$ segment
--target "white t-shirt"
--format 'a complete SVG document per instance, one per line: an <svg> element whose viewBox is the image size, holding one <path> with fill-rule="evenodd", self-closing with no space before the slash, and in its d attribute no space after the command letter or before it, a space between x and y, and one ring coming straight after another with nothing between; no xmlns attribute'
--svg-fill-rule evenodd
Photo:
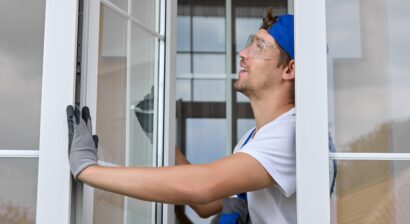
<svg viewBox="0 0 410 224"><path fill-rule="evenodd" d="M255 158L266 170L271 176L277 184L273 187L251 192L247 192L248 208L250 215L251 221L256 224L263 223L286 224L291 224L296 223L296 170L295 121L295 108L293 108L282 115L264 126L257 131L253 138L249 139L248 143L242 147L247 138L254 128L248 131L241 139L234 149L234 153L246 153Z"/></svg>

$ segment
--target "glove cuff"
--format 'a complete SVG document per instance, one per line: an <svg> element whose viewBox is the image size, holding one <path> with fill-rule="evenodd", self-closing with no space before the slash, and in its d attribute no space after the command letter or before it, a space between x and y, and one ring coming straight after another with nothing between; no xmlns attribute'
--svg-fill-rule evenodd
<svg viewBox="0 0 410 224"><path fill-rule="evenodd" d="M76 170L72 170L72 174L74 178L74 179L78 181L78 177L82 171L83 171L90 166L94 165L98 165L98 163L94 161L91 161L84 163L78 167L77 166Z"/></svg>

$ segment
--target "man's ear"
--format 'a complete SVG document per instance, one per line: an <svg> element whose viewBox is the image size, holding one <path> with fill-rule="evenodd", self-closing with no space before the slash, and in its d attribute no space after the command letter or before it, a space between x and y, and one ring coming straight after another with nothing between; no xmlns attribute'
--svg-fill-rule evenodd
<svg viewBox="0 0 410 224"><path fill-rule="evenodd" d="M291 60L287 66L285 68L283 72L282 77L285 80L294 80L295 78L295 61L293 60Z"/></svg>

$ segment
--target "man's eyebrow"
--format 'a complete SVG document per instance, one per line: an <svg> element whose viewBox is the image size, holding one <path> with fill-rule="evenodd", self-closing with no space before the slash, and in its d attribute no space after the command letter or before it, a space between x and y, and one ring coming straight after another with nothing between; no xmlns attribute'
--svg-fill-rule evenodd
<svg viewBox="0 0 410 224"><path fill-rule="evenodd" d="M262 41L263 41L263 43L272 45L272 46L276 47L277 46L273 43L267 40L266 40L258 35L254 34L256 37Z"/></svg>
<svg viewBox="0 0 410 224"><path fill-rule="evenodd" d="M275 42L271 42L266 40L258 35L254 34L254 36L258 38L265 44L267 44L275 48L279 49L279 45L277 44L275 40L273 41Z"/></svg>

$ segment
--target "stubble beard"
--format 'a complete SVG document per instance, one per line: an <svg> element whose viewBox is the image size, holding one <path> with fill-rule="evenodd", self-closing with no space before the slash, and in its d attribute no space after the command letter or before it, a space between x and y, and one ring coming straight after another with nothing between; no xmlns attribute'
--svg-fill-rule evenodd
<svg viewBox="0 0 410 224"><path fill-rule="evenodd" d="M239 79L235 81L233 86L236 91L239 92L240 92L247 96L247 92L248 82L247 80L244 80L242 83Z"/></svg>

